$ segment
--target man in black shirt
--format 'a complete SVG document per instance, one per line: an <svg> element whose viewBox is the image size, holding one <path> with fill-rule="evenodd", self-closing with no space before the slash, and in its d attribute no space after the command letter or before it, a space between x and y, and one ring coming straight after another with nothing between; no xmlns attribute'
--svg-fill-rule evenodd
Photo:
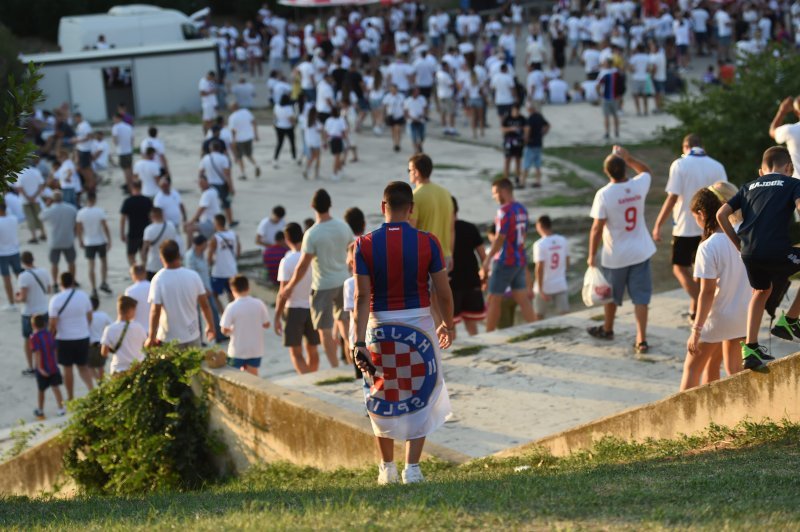
<svg viewBox="0 0 800 532"><path fill-rule="evenodd" d="M463 322L467 331L470 336L478 334L478 322L482 321L486 316L485 304L481 287L482 282L480 265L484 261L486 256L484 247L483 238L475 225L457 218L458 206L456 199L452 197L455 221L453 260L453 268L450 273L450 284L453 294L455 323Z"/></svg>
<svg viewBox="0 0 800 532"><path fill-rule="evenodd" d="M550 125L539 111L531 105L530 114L527 119L525 127L525 137L526 141L523 156L523 171L521 181L521 188L525 187L528 174L531 168L535 168L535 180L532 186L536 188L541 186L541 177L542 155L543 138L549 131Z"/></svg>
<svg viewBox="0 0 800 532"><path fill-rule="evenodd" d="M120 212L120 239L126 243L128 261L131 266L136 263L136 253L140 253L140 262L145 263L145 257L143 251L143 231L150 222L149 215L153 203L148 197L141 195L141 181L134 181L131 186L131 195L123 201Z"/></svg>
<svg viewBox="0 0 800 532"><path fill-rule="evenodd" d="M772 294L782 295L788 285L788 278L800 270L800 249L792 247L789 235L789 226L795 209L800 210L800 180L792 178L793 168L789 152L785 147L774 146L764 152L758 179L744 185L734 197L718 210L717 219L725 233L740 251L753 292L749 309L746 343L741 346L744 369L758 369L774 358L768 354L767 347L758 344L758 333L764 311ZM786 340L800 341L800 291L787 313L782 315L772 330L772 334ZM741 209L743 221L737 233L733 228L728 217L734 212Z"/></svg>

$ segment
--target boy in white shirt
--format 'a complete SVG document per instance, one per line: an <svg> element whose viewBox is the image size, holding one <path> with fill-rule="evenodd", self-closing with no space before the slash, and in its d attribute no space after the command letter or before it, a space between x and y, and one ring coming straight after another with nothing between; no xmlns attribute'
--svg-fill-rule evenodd
<svg viewBox="0 0 800 532"><path fill-rule="evenodd" d="M150 306L148 299L150 288L150 283L147 279L147 272L143 265L137 264L130 267L130 274L133 284L125 289L124 295L132 298L137 301L137 308L134 320L144 328L145 332L149 332L149 324Z"/></svg>
<svg viewBox="0 0 800 532"><path fill-rule="evenodd" d="M568 241L562 236L552 232L552 222L549 216L545 215L539 218L536 223L536 232L542 237L533 244L533 259L535 266L535 280L537 289L534 304L535 319L539 320L544 318L548 303L553 302L558 313L562 315L567 313L569 309L567 280L566 273L569 266L569 256Z"/></svg>
<svg viewBox="0 0 800 532"><path fill-rule="evenodd" d="M231 338L228 347L228 364L233 367L257 376L264 350L264 336L262 330L270 327L270 316L267 308L263 301L249 295L249 279L243 275L237 275L230 279L230 288L235 300L228 304L220 320L221 332Z"/></svg>
<svg viewBox="0 0 800 532"><path fill-rule="evenodd" d="M276 302L276 318L274 328L276 334L284 336L284 346L288 347L293 364L298 374L302 374L317 371L319 364L319 357L317 347L320 343L319 335L312 325L310 310L310 295L312 278L310 269L296 286L288 299L283 296L283 288L292 278L300 259L303 236L303 231L298 223L288 223L284 230L285 237L290 250L280 262L277 278L281 285L281 289ZM303 340L305 336L306 357L303 356Z"/></svg>
<svg viewBox="0 0 800 532"><path fill-rule="evenodd" d="M90 343L88 361L88 365L95 379L99 380L103 378L105 370L105 359L101 353L101 341L105 328L113 322L106 312L99 310L99 299L95 296L90 298L93 310L90 326Z"/></svg>
<svg viewBox="0 0 800 532"><path fill-rule="evenodd" d="M93 190L87 193L87 206L80 209L76 217L76 235L88 261L88 272L93 295L97 297L97 287L95 271L95 256L99 257L101 279L100 290L108 294L113 293L106 281L108 268L107 254L111 248L111 239L105 210L96 205L96 194Z"/></svg>
<svg viewBox="0 0 800 532"><path fill-rule="evenodd" d="M107 326L104 331L101 342L101 352L103 357L108 357L109 353L113 355L110 367L110 375L121 372L127 371L134 362L144 360L143 346L147 338L147 334L142 326L134 320L136 314L137 300L123 295L118 297L117 308L117 321Z"/></svg>

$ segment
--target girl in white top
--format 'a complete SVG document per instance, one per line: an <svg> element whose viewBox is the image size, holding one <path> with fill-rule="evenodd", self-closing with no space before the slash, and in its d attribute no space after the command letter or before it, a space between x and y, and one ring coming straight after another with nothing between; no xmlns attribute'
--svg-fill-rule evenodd
<svg viewBox="0 0 800 532"><path fill-rule="evenodd" d="M372 119L373 132L377 135L382 133L383 113L383 99L386 93L383 82L383 74L379 68L373 68L368 76L363 77L367 87Z"/></svg>
<svg viewBox="0 0 800 532"><path fill-rule="evenodd" d="M747 313L751 292L745 268L738 251L722 231L716 219L716 211L736 193L736 187L726 182L719 182L707 188L700 189L692 199L690 207L695 220L703 229L703 239L697 251L694 274L701 284L696 316L687 345L687 353L680 389L685 390L720 379L720 365L722 361L729 376L742 370L742 360L739 354L739 346L745 335L747 323Z"/></svg>
<svg viewBox="0 0 800 532"><path fill-rule="evenodd" d="M262 39L260 34L253 26L252 22L248 21L246 30L243 33L243 40L246 45L247 57L251 76L255 75L256 70L260 78L263 74L262 63L261 59L263 55L262 46Z"/></svg>
<svg viewBox="0 0 800 532"><path fill-rule="evenodd" d="M295 125L297 121L297 117L289 95L283 94L279 102L274 108L274 125L278 141L274 153L273 164L274 168L278 168L277 162L285 139L288 138L292 155L292 159L296 161Z"/></svg>
<svg viewBox="0 0 800 532"><path fill-rule="evenodd" d="M320 153L322 141L321 134L322 127L318 120L318 114L315 107L311 107L308 112L305 124L304 136L304 140L309 152L308 154L306 166L303 172L303 176L306 180L313 164L315 169L314 175L314 179L319 179L320 159Z"/></svg>

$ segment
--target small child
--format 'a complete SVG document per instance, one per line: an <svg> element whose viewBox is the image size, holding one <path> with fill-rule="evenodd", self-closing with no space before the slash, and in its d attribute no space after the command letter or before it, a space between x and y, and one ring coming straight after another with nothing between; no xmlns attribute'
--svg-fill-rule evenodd
<svg viewBox="0 0 800 532"><path fill-rule="evenodd" d="M568 288L566 273L569 266L569 252L567 240L562 236L552 231L552 222L549 216L543 215L536 221L536 229L541 238L533 244L533 261L535 265L535 280L537 289L534 301L535 316L537 320L543 319L549 302L553 302L558 313L562 315L569 311Z"/></svg>
<svg viewBox="0 0 800 532"><path fill-rule="evenodd" d="M117 306L117 320L105 328L101 343L101 352L103 357L108 357L109 353L113 355L110 367L110 374L113 375L117 373L127 371L134 362L144 360L143 348L147 335L144 329L135 319L137 307L137 301L131 297L123 295L118 297Z"/></svg>
<svg viewBox="0 0 800 532"><path fill-rule="evenodd" d="M278 275L278 269L280 262L289 250L286 244L285 235L283 231L277 231L274 236L274 244L267 246L264 250L262 258L266 271L268 280L271 284L276 286L279 284L277 279Z"/></svg>
<svg viewBox="0 0 800 532"><path fill-rule="evenodd" d="M249 279L243 275L237 275L230 279L230 287L234 300L227 305L220 320L220 325L222 332L230 337L228 348L228 364L233 367L257 376L264 351L264 335L261 329L268 329L271 325L269 312L265 304L260 299L250 296Z"/></svg>
<svg viewBox="0 0 800 532"><path fill-rule="evenodd" d="M336 325L345 323L348 329L339 331L340 335L344 340L344 344L346 356L346 363L353 364L351 347L355 341L355 324L353 319L353 315L355 306L355 277L353 274L355 266L354 249L355 251L355 242L348 245L346 262L350 276L345 281L343 285L343 308L344 312L341 320L337 320Z"/></svg>
<svg viewBox="0 0 800 532"><path fill-rule="evenodd" d="M92 319L90 326L90 344L88 360L88 365L93 374L94 378L99 381L104 377L106 359L101 355L101 341L105 328L113 322L105 311L98 310L99 306L99 299L94 295L90 299L93 308Z"/></svg>
<svg viewBox="0 0 800 532"><path fill-rule="evenodd" d="M130 267L129 273L133 284L125 289L124 295L132 298L137 301L135 320L138 324L142 326L146 333L149 331L149 327L150 305L148 301L148 297L150 290L150 281L147 280L147 274L146 269L143 265L137 264Z"/></svg>
<svg viewBox="0 0 800 532"><path fill-rule="evenodd" d="M66 413L60 388L63 381L56 359L56 342L51 332L47 329L48 321L47 315L41 314L36 314L31 318L33 331L29 339L34 362L36 369L36 376L38 391L38 407L34 411L35 417L39 420L45 420L44 409L45 392L48 388L52 388L58 406L57 415L62 417Z"/></svg>

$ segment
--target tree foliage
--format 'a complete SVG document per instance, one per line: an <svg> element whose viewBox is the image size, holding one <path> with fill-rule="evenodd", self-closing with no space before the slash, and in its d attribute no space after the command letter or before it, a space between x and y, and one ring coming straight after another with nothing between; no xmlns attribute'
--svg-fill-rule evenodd
<svg viewBox="0 0 800 532"><path fill-rule="evenodd" d="M64 461L65 470L87 493L126 495L158 491L193 489L216 477L217 471L213 463L213 456L222 450L222 444L208 429L209 415L205 390L196 395L192 385L193 379L200 371L203 354L199 349L181 350L173 343L147 350L145 361L134 365L129 371L110 377L85 397L71 403L73 416L63 435L67 445Z"/></svg>
<svg viewBox="0 0 800 532"><path fill-rule="evenodd" d="M700 135L709 154L724 164L730 180L740 184L756 178L763 151L775 143L769 136L769 126L781 102L785 97L800 95L800 55L789 49L773 47L760 54L752 56L742 65L738 67L738 78L731 87L708 87L698 93L685 95L678 101L668 106L668 111L680 120L681 126L663 131L663 140L674 146L679 146L683 136L688 133L695 133Z"/></svg>
<svg viewBox="0 0 800 532"><path fill-rule="evenodd" d="M33 64L29 64L21 77L14 76L13 70L4 78L0 78L0 87L3 91L2 113L0 111L0 192L5 192L16 179L16 174L25 167L32 153L37 147L26 138L25 123L34 110L34 105L42 99L42 92L37 85L41 76Z"/></svg>

